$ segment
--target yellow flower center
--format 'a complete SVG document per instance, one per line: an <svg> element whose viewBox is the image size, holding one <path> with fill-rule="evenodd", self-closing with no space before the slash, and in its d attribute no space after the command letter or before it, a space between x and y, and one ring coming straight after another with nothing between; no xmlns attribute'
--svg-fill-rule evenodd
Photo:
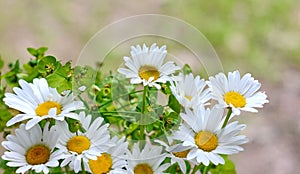
<svg viewBox="0 0 300 174"><path fill-rule="evenodd" d="M90 145L91 144L89 139L85 136L79 135L80 136L75 136L70 139L67 143L67 148L69 151L78 152L76 153L80 154L85 150L89 149Z"/></svg>
<svg viewBox="0 0 300 174"><path fill-rule="evenodd" d="M153 170L152 169L149 165L145 163L143 163L136 165L134 168L134 174L153 174Z"/></svg>
<svg viewBox="0 0 300 174"><path fill-rule="evenodd" d="M55 108L57 109L56 112L57 115L61 113L61 105L59 103L50 101L49 101L39 104L37 108L36 109L36 113L39 117L40 116L48 115L48 113L51 108Z"/></svg>
<svg viewBox="0 0 300 174"><path fill-rule="evenodd" d="M31 165L36 165L43 164L49 161L50 155L50 150L47 146L43 145L36 145L32 147L31 147L27 152L25 156L26 158L27 163Z"/></svg>
<svg viewBox="0 0 300 174"><path fill-rule="evenodd" d="M173 152L173 155L180 158L186 158L188 154L190 151L189 149L181 152Z"/></svg>
<svg viewBox="0 0 300 174"><path fill-rule="evenodd" d="M143 65L145 66L140 67L139 72L138 72L140 77L143 79L147 80L148 81L150 77L153 77L154 78L153 81L158 79L160 75L160 74L156 67L148 65Z"/></svg>
<svg viewBox="0 0 300 174"><path fill-rule="evenodd" d="M187 95L184 97L191 101L193 97L189 95Z"/></svg>
<svg viewBox="0 0 300 174"><path fill-rule="evenodd" d="M196 134L195 138L195 142L198 147L204 151L210 152L211 151L215 149L218 145L218 139L216 135L208 131L200 131L200 132Z"/></svg>
<svg viewBox="0 0 300 174"><path fill-rule="evenodd" d="M93 174L105 174L109 172L111 170L112 166L112 159L110 155L106 153L101 154L103 155L97 157L97 160L89 160L89 165L91 170Z"/></svg>
<svg viewBox="0 0 300 174"><path fill-rule="evenodd" d="M246 105L246 101L245 97L240 94L240 93L232 91L228 92L224 94L224 99L226 103L227 104L231 104L235 107L237 108L241 108L245 106Z"/></svg>

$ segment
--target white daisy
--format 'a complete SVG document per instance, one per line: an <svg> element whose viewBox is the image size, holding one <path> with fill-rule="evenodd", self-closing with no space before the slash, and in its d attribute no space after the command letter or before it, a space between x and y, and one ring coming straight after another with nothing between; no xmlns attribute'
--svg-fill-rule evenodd
<svg viewBox="0 0 300 174"><path fill-rule="evenodd" d="M229 107L231 108L234 115L239 115L241 110L252 112L257 112L257 110L253 107L262 108L264 103L268 103L267 96L264 92L257 92L262 85L256 80L248 73L241 78L239 71L228 72L228 80L224 73L219 73L214 77L210 77L209 80L210 80L209 85L212 94L212 98L218 101L219 105L224 108Z"/></svg>
<svg viewBox="0 0 300 174"><path fill-rule="evenodd" d="M113 174L121 174L126 173L125 167L127 167L127 160L126 162L128 151L128 142L125 141L125 137L118 139L116 136L111 139L111 144L115 145L111 147L107 150L108 151L103 153L99 156L97 156L97 160L89 160L89 166L93 174L100 174L104 173Z"/></svg>
<svg viewBox="0 0 300 174"><path fill-rule="evenodd" d="M101 125L104 119L101 117L97 117L92 123L92 118L90 114L86 116L84 112L79 112L79 121L81 122L83 129L87 130L84 132L78 131L75 133L70 132L68 126L66 122L59 122L58 125L61 129L61 135L58 143L57 144L57 148L63 150L63 157L64 159L61 164L61 168L67 165L75 171L76 173L82 170L81 165L82 160L85 170L91 172L88 163L90 159L96 160L98 156L107 151L111 144L109 143L110 137L108 130L108 124Z"/></svg>
<svg viewBox="0 0 300 174"><path fill-rule="evenodd" d="M210 92L208 88L206 88L206 84L205 80L201 79L200 80L200 76L196 76L194 79L194 75L191 73L187 75L180 74L178 77L179 80L174 83L173 84L172 82L170 87L172 91L172 93L183 107L187 107L191 108L196 107L202 104L208 104L207 101L211 99Z"/></svg>
<svg viewBox="0 0 300 174"><path fill-rule="evenodd" d="M19 128L15 130L15 135L8 135L7 138L8 141L1 142L3 147L8 150L3 154L1 158L8 161L7 166L13 167L17 167L16 173L21 173L23 174L29 170L33 170L38 173L42 172L46 174L49 173L49 168L56 167L60 164L58 160L61 158L61 150L54 151L55 146L59 137L59 133L53 125L49 131L49 125L47 122L42 132L42 130L39 125L34 126L32 129L28 130L25 129L25 124L21 124Z"/></svg>
<svg viewBox="0 0 300 174"><path fill-rule="evenodd" d="M18 122L30 119L26 124L26 129L29 129L41 121L45 119L52 118L56 120L63 121L67 117L75 119L78 119L76 114L70 112L83 107L83 103L80 101L74 101L74 95L69 92L66 95L62 96L58 93L56 89L49 87L46 79L42 78L40 79L34 79L32 83L28 83L24 80L20 80L19 84L21 88L17 87L13 88L14 94L10 93L6 93L4 100L5 104L12 108L22 112L22 113L17 115L8 121L6 125L10 126Z"/></svg>
<svg viewBox="0 0 300 174"><path fill-rule="evenodd" d="M166 153L162 153L162 146L156 146L152 145L148 142L146 142L145 146L141 152L140 149L137 143L133 145L132 153L129 153L128 158L128 166L127 170L132 174L154 174L152 173L158 174L162 174L164 170L166 170L170 165L170 163L168 163L162 164L162 163L166 157Z"/></svg>
<svg viewBox="0 0 300 174"><path fill-rule="evenodd" d="M175 141L174 142L170 136L168 139L169 143L168 144L164 142L159 140L155 140L155 141L165 147L165 149L168 153L167 158L168 156L171 160L171 165L172 165L176 163L178 164L182 173L186 173L187 171L187 169L185 161L189 161L190 163L195 165L198 164L196 160L195 159L187 160L187 155L189 152L191 148L187 146L183 146L182 143L180 143L176 144ZM169 145L172 144L174 145Z"/></svg>
<svg viewBox="0 0 300 174"><path fill-rule="evenodd" d="M165 83L168 81L172 81L170 75L174 73L175 71L180 69L180 67L175 65L174 62L169 61L163 64L164 59L167 54L166 46L165 45L160 48L154 44L151 45L150 49L144 44L142 49L140 45L131 47L131 55L132 59L128 57L124 57L125 64L127 68L119 68L118 71L120 73L131 79L131 84L138 84L143 83L144 86L150 86L150 87L154 86L159 89L162 87L157 83Z"/></svg>
<svg viewBox="0 0 300 174"><path fill-rule="evenodd" d="M244 135L239 135L237 134L247 126L243 124L239 125L237 121L230 123L223 128L221 128L223 123L222 118L224 109L214 107L211 111L203 107L199 107L193 112L186 107L186 114L182 113L180 115L185 122L181 125L178 131L174 132L174 139L183 141L183 146L187 146L191 148L187 156L187 159L190 160L195 158L198 163L202 163L207 166L211 162L216 165L225 163L224 159L218 154L223 154L228 155L236 153L244 149L238 145L245 144L248 140Z"/></svg>

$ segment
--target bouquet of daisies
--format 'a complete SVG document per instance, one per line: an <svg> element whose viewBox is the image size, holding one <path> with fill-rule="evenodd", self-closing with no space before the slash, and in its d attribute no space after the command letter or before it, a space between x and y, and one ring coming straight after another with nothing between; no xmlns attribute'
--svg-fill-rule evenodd
<svg viewBox="0 0 300 174"><path fill-rule="evenodd" d="M0 86L0 130L4 132L5 140L1 144L6 150L2 156L1 167L4 173L45 173L64 173L68 174L81 173L101 174L106 173L154 174L167 173L235 173L234 164L227 156L243 151L242 145L248 142L248 138L240 133L247 125L239 123L238 116L244 112L257 112L257 108L262 108L264 104L268 102L266 93L260 91L261 84L248 73L241 76L238 70L227 74L220 73L205 79L193 73L188 64L182 67L171 61L164 61L167 54L166 46L158 47L155 43L148 47L144 45L131 46L130 57L124 57L124 64L116 71L104 76L101 72L101 66L97 69L86 66L77 66L73 67L71 61L63 64L53 56L44 54L47 48L43 47L37 49L28 48L29 53L34 57L28 62L21 65L18 60L10 64L10 70L1 76L6 82Z"/></svg>

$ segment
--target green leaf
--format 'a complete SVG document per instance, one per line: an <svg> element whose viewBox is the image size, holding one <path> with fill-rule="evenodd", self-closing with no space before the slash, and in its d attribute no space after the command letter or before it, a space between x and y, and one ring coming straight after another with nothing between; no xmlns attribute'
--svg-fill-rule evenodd
<svg viewBox="0 0 300 174"><path fill-rule="evenodd" d="M88 89L95 83L97 75L97 73L92 67L88 66L83 66L85 67L80 66L76 66L74 69L74 81L73 79L74 85L74 89L78 89L79 87L84 86Z"/></svg>
<svg viewBox="0 0 300 174"><path fill-rule="evenodd" d="M181 107L180 103L179 103L174 95L170 95L169 98L168 102L168 106L172 109L177 113L180 113Z"/></svg>
<svg viewBox="0 0 300 174"><path fill-rule="evenodd" d="M39 72L42 73L47 74L51 74L57 69L61 66L60 62L57 61L55 57L51 56L47 56L45 57L44 57L39 61L37 65L38 67Z"/></svg>
<svg viewBox="0 0 300 174"><path fill-rule="evenodd" d="M17 72L15 73L21 72L19 60L17 60L13 63L10 63L9 66L11 70L11 72Z"/></svg>
<svg viewBox="0 0 300 174"><path fill-rule="evenodd" d="M153 124L148 124L150 125L146 125L146 130L147 132L151 132L153 129Z"/></svg>
<svg viewBox="0 0 300 174"><path fill-rule="evenodd" d="M170 82L168 82L166 83L161 85L162 89L161 87L161 92L166 95L172 94L172 92L170 86L171 85Z"/></svg>
<svg viewBox="0 0 300 174"><path fill-rule="evenodd" d="M62 92L66 90L70 90L72 87L71 82L67 80L67 79L60 75L56 73L52 74L50 74L50 75L46 77L46 79L50 87L55 88L57 88L58 92Z"/></svg>
<svg viewBox="0 0 300 174"><path fill-rule="evenodd" d="M44 53L49 49L46 47L41 47L36 50L39 56L40 55L44 55Z"/></svg>
<svg viewBox="0 0 300 174"><path fill-rule="evenodd" d="M9 161L6 161L1 158L0 159L0 169L1 167L4 171L3 170L3 174L11 174L15 173L15 172L17 168L13 167L9 167L5 164Z"/></svg>
<svg viewBox="0 0 300 174"><path fill-rule="evenodd" d="M10 71L8 71L5 75L4 73L4 78L5 78L8 85L13 86L18 86L18 82L19 78L18 77L21 72L19 60L17 60L14 62L9 64Z"/></svg>
<svg viewBox="0 0 300 174"><path fill-rule="evenodd" d="M36 49L32 48L27 48L27 51L33 56L37 56L38 54Z"/></svg>
<svg viewBox="0 0 300 174"><path fill-rule="evenodd" d="M40 74L38 70L37 66L33 66L29 63L31 62L28 63L23 65L24 70L26 71L27 75L24 79L25 80L28 82L34 81L33 80L33 79L38 77Z"/></svg>
<svg viewBox="0 0 300 174"><path fill-rule="evenodd" d="M126 130L126 134L128 135L132 133L139 128L139 125L134 123L130 124L128 128Z"/></svg>
<svg viewBox="0 0 300 174"><path fill-rule="evenodd" d="M235 166L233 162L230 160L229 160L227 156L223 156L224 160L225 160L225 164L223 165L219 165L211 168L210 170L211 174L236 174Z"/></svg>
<svg viewBox="0 0 300 174"><path fill-rule="evenodd" d="M38 59L36 60L39 60L44 57L45 52L49 49L46 47L41 47L37 49L33 48L27 48L27 51L32 55Z"/></svg>

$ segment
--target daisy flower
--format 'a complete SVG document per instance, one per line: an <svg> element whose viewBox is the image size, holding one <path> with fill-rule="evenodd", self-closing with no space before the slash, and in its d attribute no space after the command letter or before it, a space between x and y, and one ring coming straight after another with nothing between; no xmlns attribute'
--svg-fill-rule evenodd
<svg viewBox="0 0 300 174"><path fill-rule="evenodd" d="M187 167L185 161L189 161L191 165L192 164L196 165L197 163L197 161L195 159L187 160L187 155L190 151L190 147L186 146L183 146L182 143L177 143L176 145L175 141L173 141L171 137L168 137L169 144L168 142L168 144L164 142L159 140L155 140L155 141L165 147L165 151L166 150L168 154L167 155L171 160L171 165L175 164L176 163L178 164L182 173L186 173ZM174 145L169 145L172 144Z"/></svg>
<svg viewBox="0 0 300 174"><path fill-rule="evenodd" d="M131 58L127 57L124 57L125 65L128 68L118 68L118 72L126 76L126 78L130 78L132 84L138 84L143 83L144 86L151 86L149 87L155 86L158 90L162 87L157 83L165 83L168 81L172 81L170 75L174 73L175 71L180 69L180 67L175 65L174 62L169 61L163 64L164 59L167 54L166 46L165 45L160 48L154 44L151 45L150 49L144 44L142 49L140 45L131 47Z"/></svg>
<svg viewBox="0 0 300 174"><path fill-rule="evenodd" d="M170 163L162 164L161 166L161 164L164 160L166 158L166 154L162 152L162 147L160 146L153 146L148 142L146 142L145 146L141 152L140 149L137 143L135 143L133 147L132 151L133 152L128 154L128 166L127 170L132 174L162 174L164 170L166 170L170 165Z"/></svg>
<svg viewBox="0 0 300 174"><path fill-rule="evenodd" d="M111 142L114 146L110 147L107 151L107 152L102 153L99 157L98 155L96 160L89 159L89 166L93 174L100 174L104 173L113 174L122 174L127 172L123 169L128 166L126 161L128 152L128 142L125 141L125 137L119 139L115 136L110 140Z"/></svg>
<svg viewBox="0 0 300 174"><path fill-rule="evenodd" d="M231 108L234 115L240 115L240 110L252 112L257 112L256 108L262 108L264 103L268 103L267 96L264 92L257 92L262 85L256 80L248 73L241 78L239 71L228 72L228 80L224 73L219 73L214 77L210 77L209 80L210 80L209 85L212 94L212 98L218 101L219 105L224 108L228 107Z"/></svg>
<svg viewBox="0 0 300 174"><path fill-rule="evenodd" d="M110 141L110 136L108 130L108 124L101 125L104 119L101 117L97 117L92 123L92 118L90 114L86 116L84 112L79 112L79 120L86 132L77 131L76 133L69 132L68 126L66 122L58 122L58 125L61 129L61 135L58 143L57 144L57 148L63 150L63 160L61 164L61 168L67 165L71 168L77 173L82 170L81 165L82 160L85 170L91 172L88 163L90 159L97 160L97 156L99 156L103 153L107 151L110 146L109 139Z"/></svg>
<svg viewBox="0 0 300 174"><path fill-rule="evenodd" d="M6 126L10 126L22 121L30 119L26 124L26 129L29 129L41 121L45 119L52 118L56 120L63 121L67 117L75 119L78 119L76 114L70 112L83 107L83 103L80 101L74 101L74 95L69 91L63 96L60 95L55 88L49 87L47 82L45 78L37 79L37 78L33 80L33 83L28 83L24 80L20 80L19 84L21 88L17 87L13 88L15 94L11 93L5 93L5 98L3 99L6 105L19 111L22 113L15 116L7 122Z"/></svg>
<svg viewBox="0 0 300 174"><path fill-rule="evenodd" d="M61 151L54 151L54 149L59 137L59 133L56 129L56 126L52 126L49 131L49 125L47 122L42 132L42 130L39 125L34 126L32 129L28 130L25 129L25 124L21 124L19 128L15 130L15 135L8 135L7 138L8 141L3 141L2 144L3 147L8 150L2 155L2 159L8 161L7 166L13 167L17 167L16 173L21 173L23 174L30 170L33 170L38 173L42 172L48 174L49 172L49 168L59 166L59 162Z"/></svg>
<svg viewBox="0 0 300 174"><path fill-rule="evenodd" d="M187 107L191 108L196 107L202 104L208 104L207 101L211 99L210 92L208 88L206 88L206 84L205 80L201 79L200 80L200 76L196 76L194 79L194 75L191 73L187 75L180 74L178 77L179 80L174 83L171 83L171 86L170 86L172 93L183 107Z"/></svg>
<svg viewBox="0 0 300 174"><path fill-rule="evenodd" d="M207 166L211 162L216 165L225 163L224 159L219 155L222 154L228 155L237 153L244 149L238 145L245 144L248 140L244 135L239 135L237 134L247 126L243 124L238 124L237 121L230 123L223 128L221 128L223 123L222 118L224 109L214 107L210 112L210 109L206 109L206 111L204 107L198 107L194 112L187 108L185 113L181 113L181 118L186 122L181 125L178 131L174 132L174 136L173 138L178 140L183 141L183 145L191 148L187 155L187 161L195 158L198 163L202 163Z"/></svg>

